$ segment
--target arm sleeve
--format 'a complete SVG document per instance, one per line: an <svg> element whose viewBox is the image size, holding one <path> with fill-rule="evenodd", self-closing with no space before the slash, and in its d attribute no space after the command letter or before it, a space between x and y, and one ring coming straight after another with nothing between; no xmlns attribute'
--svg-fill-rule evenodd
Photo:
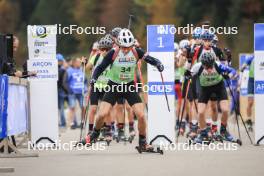
<svg viewBox="0 0 264 176"><path fill-rule="evenodd" d="M198 63L197 63L194 65L193 66L191 69L191 73L193 77L195 75L198 74L200 67L201 69L202 64L200 62Z"/></svg>
<svg viewBox="0 0 264 176"><path fill-rule="evenodd" d="M227 72L228 74L232 73L230 74L234 75L236 74L236 70L233 68L220 63L221 62L216 62L216 63L218 66L221 73Z"/></svg>
<svg viewBox="0 0 264 176"><path fill-rule="evenodd" d="M144 61L145 61L150 64L154 66L156 66L161 63L159 60L151 56L147 55L145 55L145 51L144 50L140 48L136 48L136 50L138 54L139 59L142 59L144 56Z"/></svg>
<svg viewBox="0 0 264 176"><path fill-rule="evenodd" d="M69 94L70 93L70 89L68 85L68 73L69 72L65 71L63 77L63 82L62 86L66 93Z"/></svg>
<svg viewBox="0 0 264 176"><path fill-rule="evenodd" d="M96 67L93 73L92 78L93 79L97 80L98 78L103 72L107 67L113 63L113 60L112 59L115 52L115 50L113 49L111 50L110 50L104 58L101 64Z"/></svg>

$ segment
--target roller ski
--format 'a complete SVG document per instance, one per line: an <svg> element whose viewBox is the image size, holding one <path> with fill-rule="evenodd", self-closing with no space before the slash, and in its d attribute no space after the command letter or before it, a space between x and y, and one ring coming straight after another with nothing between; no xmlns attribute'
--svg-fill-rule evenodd
<svg viewBox="0 0 264 176"><path fill-rule="evenodd" d="M192 145L198 144L202 144L209 145L212 141L212 135L210 131L207 130L209 129L203 129L205 130L201 130L200 132L194 140L189 140L189 145L194 144Z"/></svg>
<svg viewBox="0 0 264 176"><path fill-rule="evenodd" d="M129 135L128 139L129 143L132 143L134 139L136 134L134 129L130 129L129 132L130 130Z"/></svg>
<svg viewBox="0 0 264 176"><path fill-rule="evenodd" d="M239 139L234 138L227 130L226 127L222 126L221 125L220 133L222 140L225 141L229 142L236 143L241 146L242 145L242 141Z"/></svg>
<svg viewBox="0 0 264 176"><path fill-rule="evenodd" d="M179 130L179 135L184 136L186 124L186 122L182 121L184 122L181 122Z"/></svg>
<svg viewBox="0 0 264 176"><path fill-rule="evenodd" d="M212 138L214 142L219 142L223 143L223 139L219 132L218 133L217 125L212 125L211 131L212 135Z"/></svg>
<svg viewBox="0 0 264 176"><path fill-rule="evenodd" d="M155 150L152 145L147 144L146 139L145 137L139 137L139 146L136 146L135 148L138 152L138 153L142 154L143 153L156 153L163 154L163 150L162 150L159 148L158 148Z"/></svg>
<svg viewBox="0 0 264 176"><path fill-rule="evenodd" d="M112 135L106 135L105 140L105 141L107 145L108 147L112 141L113 140Z"/></svg>
<svg viewBox="0 0 264 176"><path fill-rule="evenodd" d="M248 131L253 132L253 123L251 119L249 119L245 122L248 129Z"/></svg>
<svg viewBox="0 0 264 176"><path fill-rule="evenodd" d="M121 141L127 142L128 140L125 135L124 129L118 129L118 134L116 138L116 142L119 143Z"/></svg>
<svg viewBox="0 0 264 176"><path fill-rule="evenodd" d="M106 130L107 130L105 126L100 130L100 135L98 139L96 140L99 141L105 141L106 134Z"/></svg>
<svg viewBox="0 0 264 176"><path fill-rule="evenodd" d="M91 134L87 133L89 134L76 145L81 145L92 146L92 144L96 143L98 140L98 136L99 138L100 132L98 131L94 131L90 133Z"/></svg>
<svg viewBox="0 0 264 176"><path fill-rule="evenodd" d="M198 130L198 123L195 124L191 123L190 126L190 130L187 134L186 137L190 139L190 140L194 140L197 136Z"/></svg>
<svg viewBox="0 0 264 176"><path fill-rule="evenodd" d="M108 147L113 139L112 136L111 126L106 126L105 129L105 135L104 140L106 143Z"/></svg>

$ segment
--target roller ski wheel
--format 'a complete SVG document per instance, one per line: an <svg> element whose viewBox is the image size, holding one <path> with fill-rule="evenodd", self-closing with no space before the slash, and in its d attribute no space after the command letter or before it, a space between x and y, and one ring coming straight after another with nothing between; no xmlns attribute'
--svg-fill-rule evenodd
<svg viewBox="0 0 264 176"><path fill-rule="evenodd" d="M242 146L242 141L239 139L237 139L236 142L238 145Z"/></svg>
<svg viewBox="0 0 264 176"><path fill-rule="evenodd" d="M212 139L214 142L218 142L223 143L223 141L224 141L222 136L216 132L212 134Z"/></svg>
<svg viewBox="0 0 264 176"><path fill-rule="evenodd" d="M164 154L163 150L162 150L159 148L156 149L156 150L151 146L149 149L147 146L147 148L144 146L136 146L135 148L138 152L138 153L142 154L143 153L157 153L163 155Z"/></svg>
<svg viewBox="0 0 264 176"><path fill-rule="evenodd" d="M208 131L208 129L206 130L202 130L192 142L194 142L191 144L203 144L208 145L213 142L212 137L212 135L210 131Z"/></svg>
<svg viewBox="0 0 264 176"><path fill-rule="evenodd" d="M106 136L105 141L107 145L108 147L112 141L112 137L110 136Z"/></svg>
<svg viewBox="0 0 264 176"><path fill-rule="evenodd" d="M222 137L223 140L229 142L236 143L241 146L242 145L242 141L240 139L236 139L227 131L225 127L221 127L221 132L220 133Z"/></svg>
<svg viewBox="0 0 264 176"><path fill-rule="evenodd" d="M135 137L135 135L131 135L131 137L130 135L128 139L129 143L132 143Z"/></svg>
<svg viewBox="0 0 264 176"><path fill-rule="evenodd" d="M136 134L134 130L131 130L128 138L129 143L132 143L134 139Z"/></svg>

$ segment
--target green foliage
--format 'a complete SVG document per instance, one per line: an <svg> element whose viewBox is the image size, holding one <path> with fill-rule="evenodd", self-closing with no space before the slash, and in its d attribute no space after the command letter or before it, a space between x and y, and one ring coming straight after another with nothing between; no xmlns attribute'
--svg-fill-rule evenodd
<svg viewBox="0 0 264 176"><path fill-rule="evenodd" d="M26 33L26 26L36 24L60 24L65 27L74 24L84 27L91 26L106 26L108 31L112 28L117 26L126 27L128 23L128 14L132 14L135 16L132 25L132 31L144 48L146 45L146 25L151 24L172 23L178 26L184 26L188 24L200 25L204 20L209 20L212 26L237 26L239 30L238 35L222 35L218 36L220 40L220 47L228 47L232 50L235 62L237 64L237 57L240 52L253 52L253 24L256 22L264 22L264 11L263 13L264 4L264 0L124 0L67 0L0 0L0 32L7 33L14 33L19 36L21 42L21 46L17 54L19 58L27 58ZM89 49L93 42L101 36L99 35L78 35L58 35L57 42L57 50L67 56L77 56L83 54L88 55ZM18 62L20 66L23 60ZM182 36L176 36L177 39Z"/></svg>

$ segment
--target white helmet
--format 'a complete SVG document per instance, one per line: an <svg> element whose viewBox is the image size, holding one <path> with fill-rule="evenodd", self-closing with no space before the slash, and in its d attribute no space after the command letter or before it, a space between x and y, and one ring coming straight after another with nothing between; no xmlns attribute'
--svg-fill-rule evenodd
<svg viewBox="0 0 264 176"><path fill-rule="evenodd" d="M179 44L179 48L181 49L185 48L190 45L190 41L186 39L184 39L180 41Z"/></svg>
<svg viewBox="0 0 264 176"><path fill-rule="evenodd" d="M130 47L134 45L135 43L135 39L133 35L129 29L123 28L125 29L122 29L119 33L117 40L118 45L122 47Z"/></svg>
<svg viewBox="0 0 264 176"><path fill-rule="evenodd" d="M218 38L217 35L214 34L213 40L217 42L218 42Z"/></svg>

